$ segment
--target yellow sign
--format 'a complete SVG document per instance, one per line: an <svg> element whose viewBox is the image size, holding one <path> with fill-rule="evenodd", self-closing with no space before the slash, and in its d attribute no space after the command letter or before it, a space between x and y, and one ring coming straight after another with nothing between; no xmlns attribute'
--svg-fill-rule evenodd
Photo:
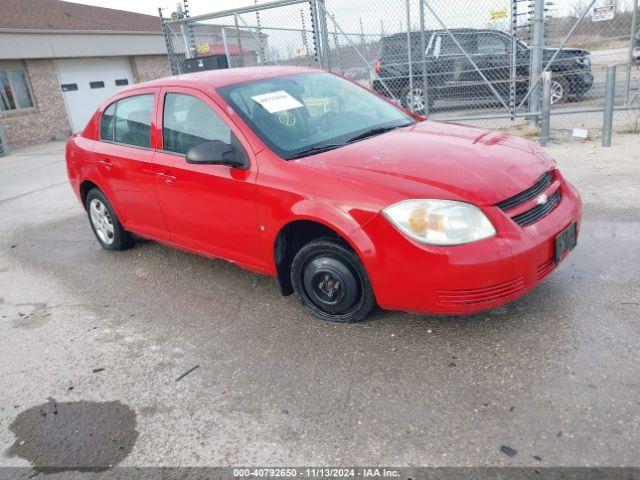
<svg viewBox="0 0 640 480"><path fill-rule="evenodd" d="M199 44L197 45L197 49L199 53L208 53L210 49L210 47L208 43L202 43L204 44Z"/></svg>
<svg viewBox="0 0 640 480"><path fill-rule="evenodd" d="M294 47L293 52L294 56L300 56L305 55L307 54L307 50L305 46L296 46L298 47Z"/></svg>
<svg viewBox="0 0 640 480"><path fill-rule="evenodd" d="M500 19L507 18L508 12L507 13L507 8L502 8L504 9L490 11L490 16L491 20L496 20Z"/></svg>

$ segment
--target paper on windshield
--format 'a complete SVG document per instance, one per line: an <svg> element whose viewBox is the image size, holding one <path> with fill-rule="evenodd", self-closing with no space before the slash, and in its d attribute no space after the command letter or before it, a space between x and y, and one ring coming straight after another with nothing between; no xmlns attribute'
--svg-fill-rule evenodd
<svg viewBox="0 0 640 480"><path fill-rule="evenodd" d="M303 107L303 104L302 104L288 93L285 91L282 90L253 96L251 98L262 106L270 113L276 113L282 111Z"/></svg>

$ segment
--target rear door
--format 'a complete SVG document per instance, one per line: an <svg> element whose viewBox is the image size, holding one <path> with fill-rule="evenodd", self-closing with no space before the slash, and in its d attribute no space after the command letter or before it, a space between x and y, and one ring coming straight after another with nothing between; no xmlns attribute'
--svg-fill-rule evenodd
<svg viewBox="0 0 640 480"><path fill-rule="evenodd" d="M498 32L486 31L479 31L476 35L476 51L473 58L479 68L495 89L502 95L503 99L508 101L509 95L509 89L511 58L511 43L509 37ZM487 95L495 96L494 95L476 70L475 75L477 83L483 87L482 91Z"/></svg>
<svg viewBox="0 0 640 480"><path fill-rule="evenodd" d="M161 213L155 190L153 164L154 151L151 147L155 128L153 124L154 110L158 93L157 89L141 89L127 96L119 98L104 109L101 116L99 138L95 145L93 156L109 198L125 228L138 234L160 240L169 238Z"/></svg>
<svg viewBox="0 0 640 480"><path fill-rule="evenodd" d="M438 81L437 83L442 90L441 96L444 98L448 97L467 98L473 95L468 91L473 84L473 67L464 54L472 55L474 38L472 34L454 32L453 35L462 48L462 50L458 47L449 34L445 32L441 32L434 38L433 56L435 57L434 64L434 68Z"/></svg>

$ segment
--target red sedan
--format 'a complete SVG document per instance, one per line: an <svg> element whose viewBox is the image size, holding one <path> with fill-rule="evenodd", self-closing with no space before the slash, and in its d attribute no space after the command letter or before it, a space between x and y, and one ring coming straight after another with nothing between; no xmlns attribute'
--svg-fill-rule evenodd
<svg viewBox="0 0 640 480"><path fill-rule="evenodd" d="M316 316L331 321L356 322L366 317L374 307L435 314L468 314L500 305L522 296L548 275L576 244L581 212L580 194L557 170L555 161L529 140L464 126L422 120L359 85L332 74L308 68L260 67L204 72L153 81L124 89L99 108L83 132L68 140L66 157L70 183L84 206L97 239L105 250L122 250L132 245L133 234L208 257L222 258L259 273L274 276L283 294L296 293L302 304Z"/></svg>

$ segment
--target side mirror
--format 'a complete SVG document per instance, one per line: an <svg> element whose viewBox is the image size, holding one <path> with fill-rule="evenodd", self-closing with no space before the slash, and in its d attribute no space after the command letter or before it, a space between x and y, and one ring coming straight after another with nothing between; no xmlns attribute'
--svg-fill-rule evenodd
<svg viewBox="0 0 640 480"><path fill-rule="evenodd" d="M249 169L249 161L246 153L235 136L232 133L231 145L219 140L213 140L198 144L192 147L187 151L186 160L188 163L199 164L211 164L226 165L234 168L245 169Z"/></svg>

